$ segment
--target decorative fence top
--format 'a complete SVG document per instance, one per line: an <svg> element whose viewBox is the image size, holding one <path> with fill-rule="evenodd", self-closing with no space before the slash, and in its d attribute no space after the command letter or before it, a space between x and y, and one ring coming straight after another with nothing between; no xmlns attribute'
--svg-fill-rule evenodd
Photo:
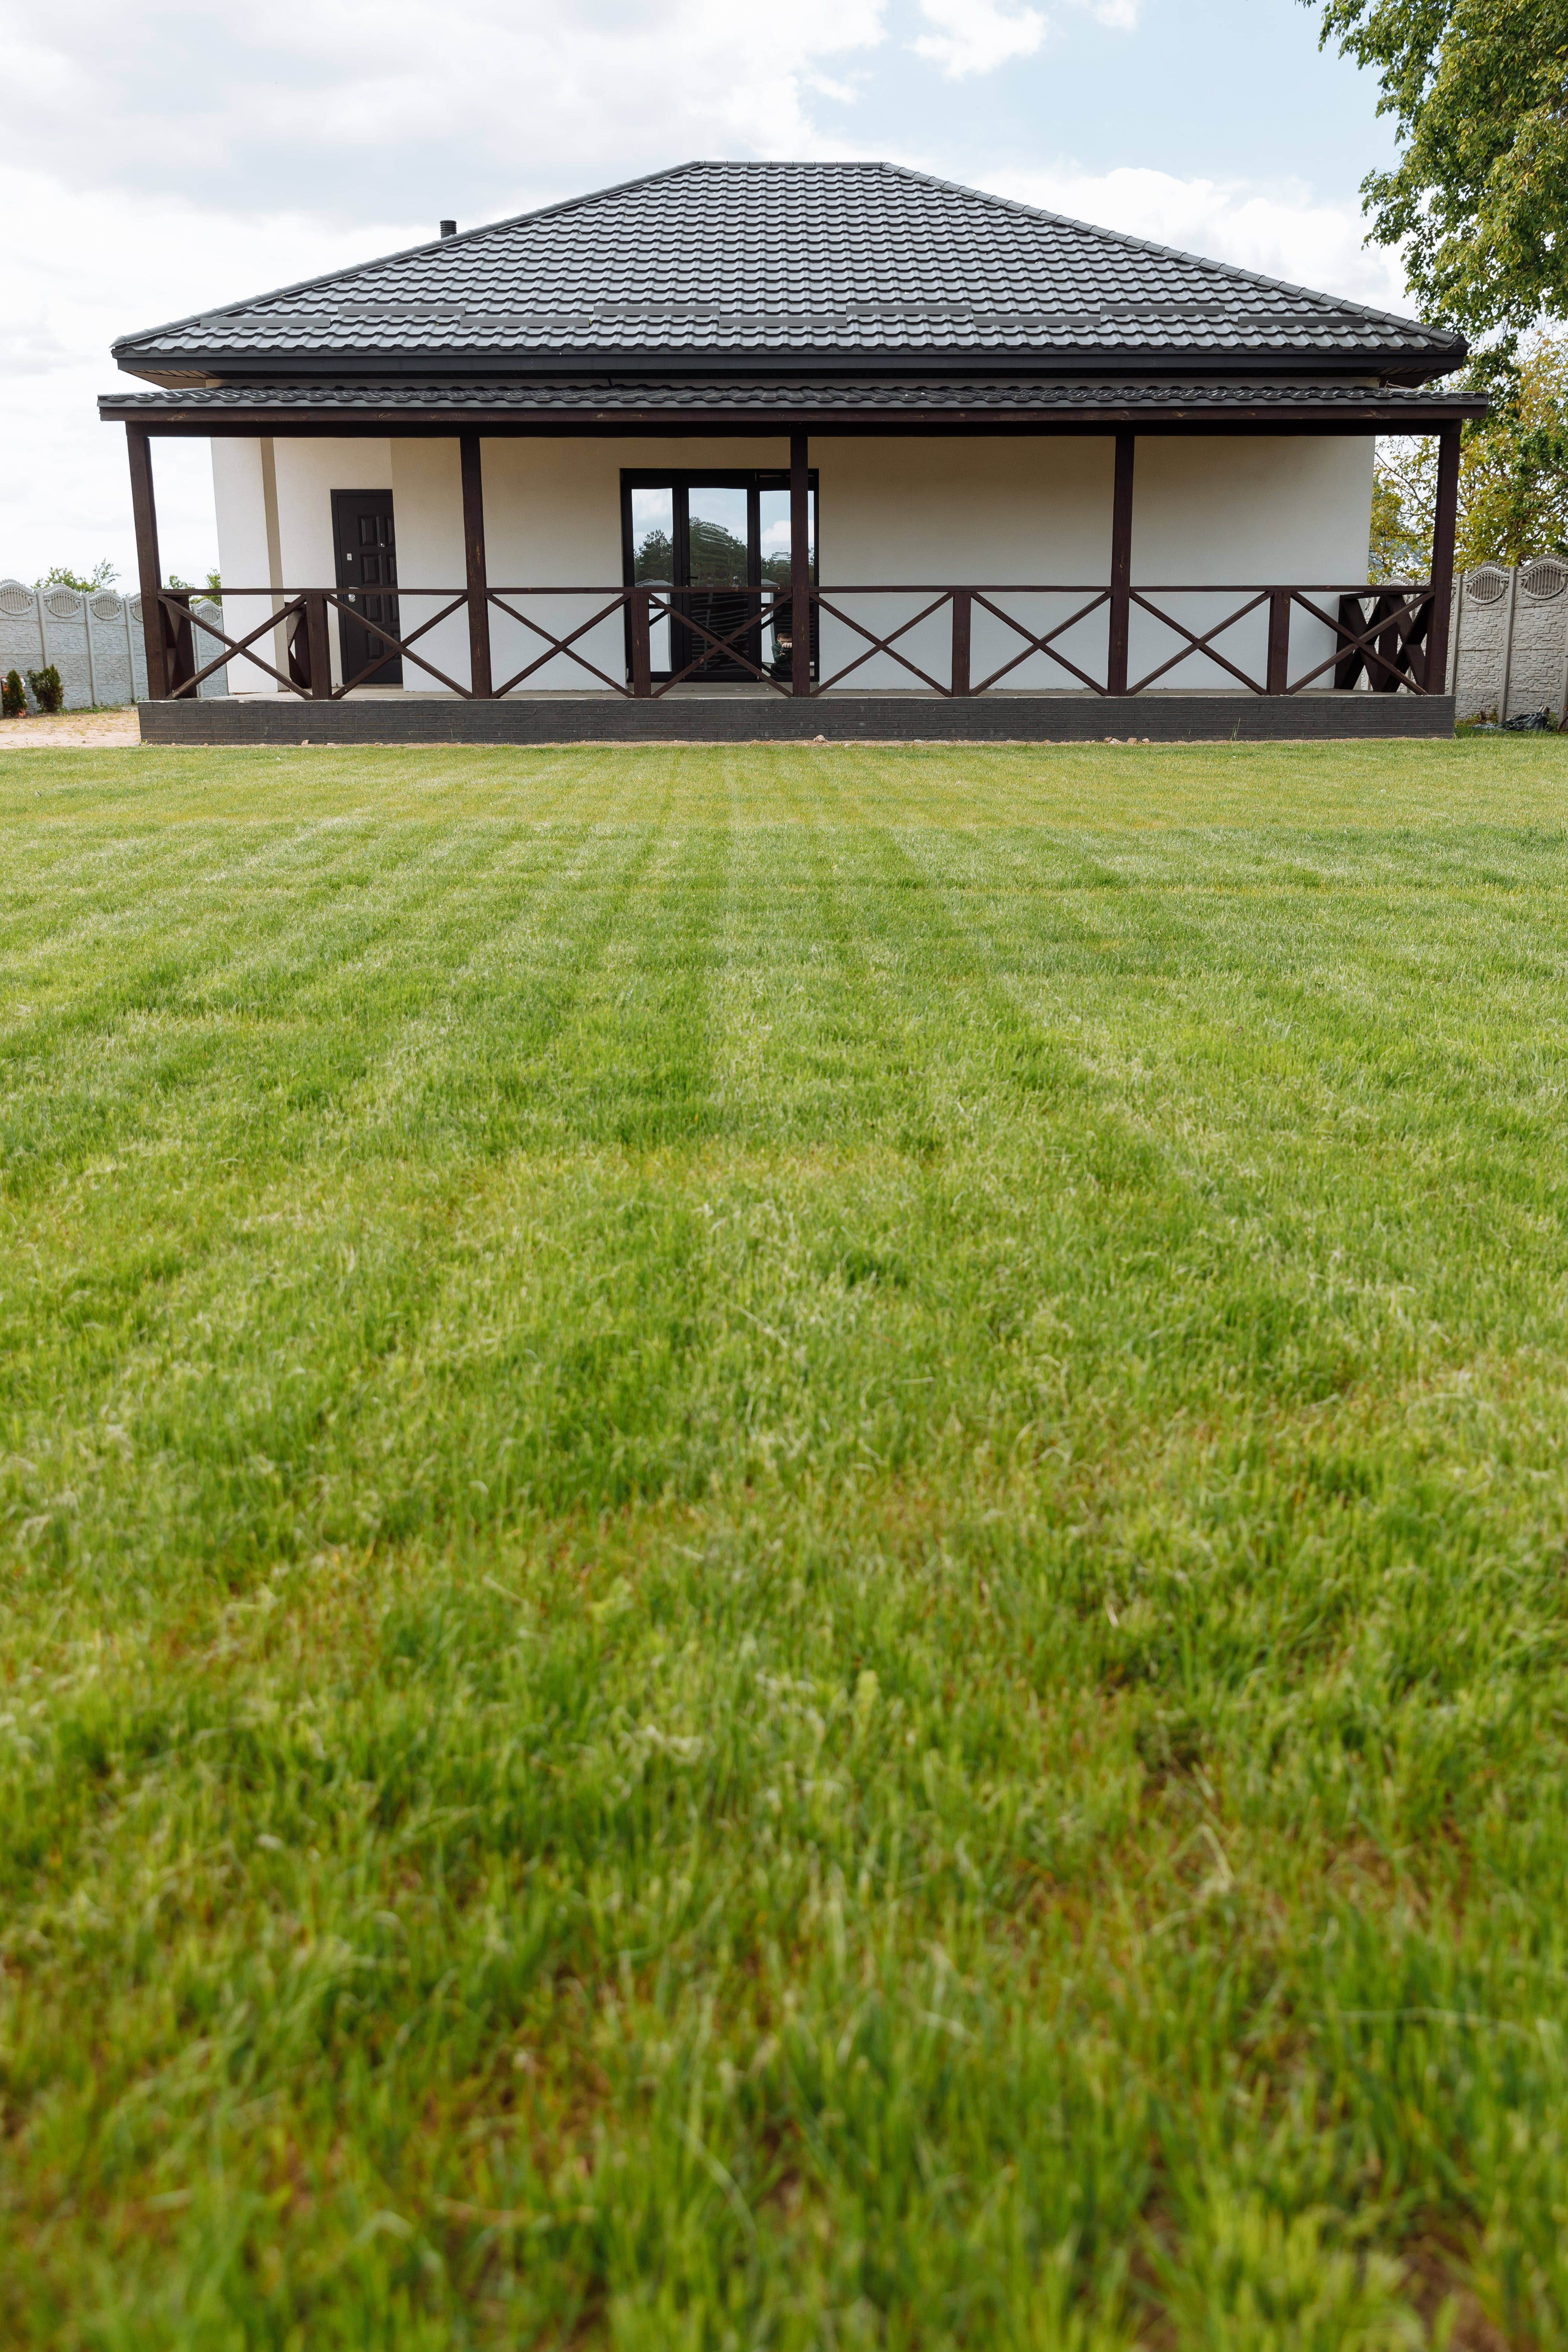
<svg viewBox="0 0 1568 2352"><path fill-rule="evenodd" d="M40 590L15 578L0 579L0 675L16 668L25 681L29 672L53 667L59 671L67 709L121 706L146 697L147 683L142 597L136 593L123 593L110 587L84 592L60 585ZM221 607L204 599L193 607L196 621L221 619ZM219 670L202 688L207 694L226 693L226 673ZM205 659L222 650L198 626Z"/></svg>
<svg viewBox="0 0 1568 2352"><path fill-rule="evenodd" d="M142 615L140 594L122 596L110 587L84 593L62 585L38 590L13 578L0 581L0 613L11 618L30 615L38 603L50 616L63 621L80 615L87 607L95 619L110 622L127 614L135 622Z"/></svg>
<svg viewBox="0 0 1568 2352"><path fill-rule="evenodd" d="M1568 562L1554 555L1531 560L1515 570L1495 563L1485 563L1465 575L1462 584L1467 601L1479 604L1499 603L1508 594L1510 581L1517 581L1517 593L1528 603L1546 603L1562 597L1568 589Z"/></svg>
<svg viewBox="0 0 1568 2352"><path fill-rule="evenodd" d="M1562 723L1568 722L1568 559L1548 554L1515 568L1490 562L1474 568L1457 583L1451 632L1452 676L1457 718L1495 717L1500 719L1546 709Z"/></svg>

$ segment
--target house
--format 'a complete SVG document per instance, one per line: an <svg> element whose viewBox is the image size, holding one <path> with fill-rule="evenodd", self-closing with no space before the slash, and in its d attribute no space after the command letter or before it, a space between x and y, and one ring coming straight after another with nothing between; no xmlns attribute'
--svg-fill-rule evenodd
<svg viewBox="0 0 1568 2352"><path fill-rule="evenodd" d="M169 740L552 740L602 737L1224 735L1443 731L1452 724L1447 656L1459 427L1483 405L1442 385L1467 354L1453 334L887 164L696 162L421 247L124 338L113 355L142 384L100 404L128 433L151 689L143 728ZM161 586L152 448L166 434L211 438L229 692L205 697L180 595ZM1439 436L1439 508L1429 578L1370 595L1365 581L1374 436Z"/></svg>

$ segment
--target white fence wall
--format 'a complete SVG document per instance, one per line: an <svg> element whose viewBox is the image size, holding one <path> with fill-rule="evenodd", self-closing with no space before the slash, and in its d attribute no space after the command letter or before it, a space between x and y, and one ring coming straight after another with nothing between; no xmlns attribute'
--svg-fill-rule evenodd
<svg viewBox="0 0 1568 2352"><path fill-rule="evenodd" d="M1493 715L1502 719L1547 708L1562 722L1568 720L1568 560L1544 556L1518 568L1486 563L1457 583L1450 628L1450 677L1459 719Z"/></svg>
<svg viewBox="0 0 1568 2352"><path fill-rule="evenodd" d="M0 676L15 667L26 681L27 672L54 665L61 676L67 709L121 706L147 695L141 597L106 589L85 594L64 587L38 591L16 580L0 580ZM196 668L221 653L221 645L197 625L194 633ZM203 696L226 694L226 672L220 669L198 689ZM204 600L193 605L194 615L221 619L221 608Z"/></svg>

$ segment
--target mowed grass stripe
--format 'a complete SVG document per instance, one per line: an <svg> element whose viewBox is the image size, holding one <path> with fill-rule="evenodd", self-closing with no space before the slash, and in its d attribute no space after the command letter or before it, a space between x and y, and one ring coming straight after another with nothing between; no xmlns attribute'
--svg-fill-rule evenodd
<svg viewBox="0 0 1568 2352"><path fill-rule="evenodd" d="M500 992L500 1019L473 1020L484 987L424 948L418 907L411 908L391 1006L381 1003L382 971L361 965L354 983L376 1015L325 1083L305 1087L291 1074L286 1124L268 1138L287 1171L304 1161L310 1180L279 1171L265 1184L266 1154L230 1166L227 1186L195 1231L164 1230L151 1253L146 1246L146 1194L168 1180L159 1156L146 1163L127 1209L133 1244L86 1292L73 1269L68 1297L53 1300L29 1285L23 1311L82 1360L76 1326L92 1326L91 1351L116 1378L98 1416L121 1436L91 1448L110 1479L142 1503L163 1490L161 1548L212 1547L234 1568L292 1552L300 1541L349 1540L380 1526L387 1508L377 1479L363 1477L363 1425L424 1383L416 1366L444 1347L441 1296L451 1276L454 1238L487 1187L471 1164L514 1146L538 1087L528 1073L574 1003L653 845L632 836L594 845L592 889L583 890L574 947L570 905L557 911L550 987L530 992L529 1020L507 1021L513 992ZM160 1414L141 1433L160 1474L154 1482L123 1475L124 1426L139 1418L138 1391L175 1372L187 1445L172 1445ZM70 1489L80 1465L72 1431L55 1467L56 1433L37 1428L22 1435L39 1500ZM421 1525L436 1511L452 1525L451 1483L414 1484L397 1507ZM323 1342L317 1303L322 1291L351 1297L346 1355ZM463 1037L446 1067L416 1009L435 998ZM194 1398L177 1378L192 1323L206 1325L205 1373ZM433 1182L398 1170L412 1130L437 1156ZM415 1230L388 1248L386 1214L397 1204ZM313 1528L300 1529L298 1510L301 1484L316 1497ZM498 1068L475 1049L475 1028L497 1039ZM459 1517L469 1514L476 1479L456 1480ZM261 1056L250 1085L264 1098L274 1075ZM415 1104L398 1104L413 1063L418 1069ZM472 859L491 863L486 844L466 843ZM433 1091L443 1107L438 1121L422 1112ZM322 1045L334 1052L338 1027L324 1024ZM461 1028L463 995L471 997L469 1026ZM476 1333L468 1331L461 1352L474 1355ZM104 1309L121 1310L105 1338Z"/></svg>
<svg viewBox="0 0 1568 2352"><path fill-rule="evenodd" d="M1561 2217L1568 1604L1561 895L1568 769L1554 741L1361 748L28 757L0 762L0 819L20 911L0 960L55 1011L5 1067L0 1643L0 2313L8 2342L90 2347L565 2343L673 2347L1559 2344L1568 2330ZM205 1056L189 1084L153 1082L188 1026ZM111 940L149 1003L116 1009Z"/></svg>

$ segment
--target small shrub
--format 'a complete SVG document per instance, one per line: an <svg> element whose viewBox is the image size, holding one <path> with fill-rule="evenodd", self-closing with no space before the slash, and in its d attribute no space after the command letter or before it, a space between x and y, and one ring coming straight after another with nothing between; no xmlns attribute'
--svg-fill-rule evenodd
<svg viewBox="0 0 1568 2352"><path fill-rule="evenodd" d="M58 667L50 664L41 669L27 672L27 683L41 711L49 714L58 713L63 708L64 688Z"/></svg>
<svg viewBox="0 0 1568 2352"><path fill-rule="evenodd" d="M25 715L26 710L26 697L20 673L13 667L0 683L0 716L14 718Z"/></svg>

